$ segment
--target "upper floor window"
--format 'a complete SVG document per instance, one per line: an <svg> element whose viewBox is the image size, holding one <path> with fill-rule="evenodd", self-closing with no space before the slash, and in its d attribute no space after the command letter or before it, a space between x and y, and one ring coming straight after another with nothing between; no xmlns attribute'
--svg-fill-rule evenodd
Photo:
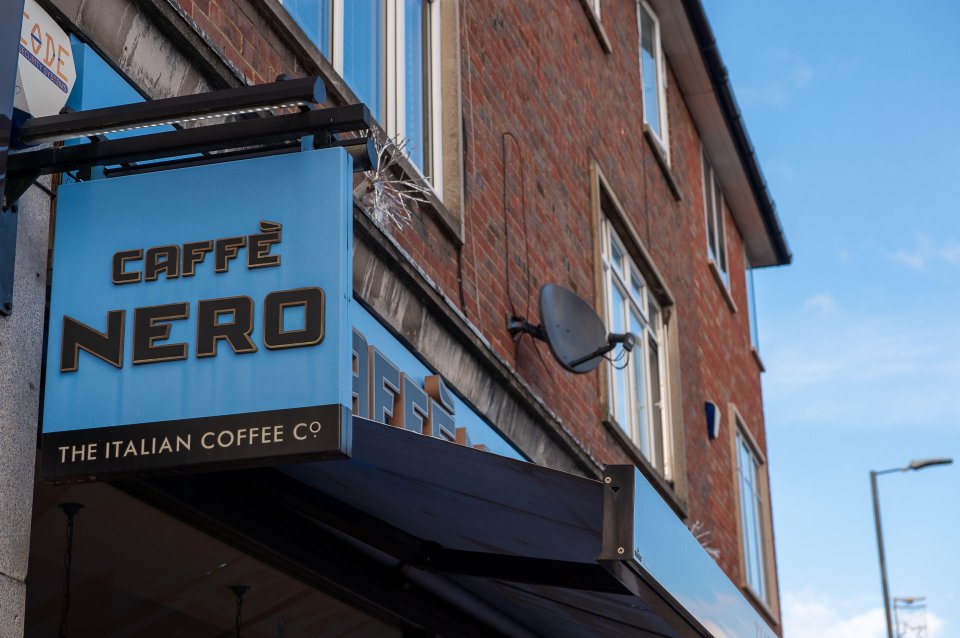
<svg viewBox="0 0 960 638"><path fill-rule="evenodd" d="M646 2L639 0L638 5L638 14L640 38L640 57L643 92L643 109L644 121L661 145L665 155L669 156L668 134L666 104L666 82L664 62L661 45L659 20Z"/></svg>
<svg viewBox="0 0 960 638"><path fill-rule="evenodd" d="M702 155L704 195L708 258L716 268L725 285L729 288L729 277L724 222L724 202L721 189L715 173L704 152Z"/></svg>
<svg viewBox="0 0 960 638"><path fill-rule="evenodd" d="M358 97L384 127L388 135L405 141L407 156L423 175L429 178L437 193L441 192L439 124L440 120L439 49L440 35L439 0L280 0Z"/></svg>
<svg viewBox="0 0 960 638"><path fill-rule="evenodd" d="M765 527L763 520L765 515L764 502L763 467L758 457L744 433L744 427L740 419L736 416L736 447L739 488L744 578L745 584L764 604L768 603Z"/></svg>
<svg viewBox="0 0 960 638"><path fill-rule="evenodd" d="M619 333L632 332L637 338L637 343L628 357L613 361L609 367L609 403L613 418L637 446L644 457L669 480L670 470L670 448L665 366L666 358L665 327L661 307L650 290L644 277L606 216L600 220L603 232L601 246L608 331Z"/></svg>
<svg viewBox="0 0 960 638"><path fill-rule="evenodd" d="M757 319L753 269L744 250L744 257L748 312L751 345L755 351L759 352L759 343Z"/></svg>

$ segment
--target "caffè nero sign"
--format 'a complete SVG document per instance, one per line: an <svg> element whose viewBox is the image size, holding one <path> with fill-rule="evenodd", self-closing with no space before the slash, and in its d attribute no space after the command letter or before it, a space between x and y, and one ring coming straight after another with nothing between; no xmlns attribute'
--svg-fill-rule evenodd
<svg viewBox="0 0 960 638"><path fill-rule="evenodd" d="M350 327L352 214L350 157L343 149L328 149L62 185L59 190L42 436L42 476L54 480L78 480L160 471L177 471L263 464L284 460L334 458L349 454L353 337Z"/></svg>

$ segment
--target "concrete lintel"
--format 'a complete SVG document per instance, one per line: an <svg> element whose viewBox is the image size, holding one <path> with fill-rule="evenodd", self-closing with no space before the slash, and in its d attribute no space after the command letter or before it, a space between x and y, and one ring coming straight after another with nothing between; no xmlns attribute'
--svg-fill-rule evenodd
<svg viewBox="0 0 960 638"><path fill-rule="evenodd" d="M146 0L98 0L94 2L83 0L39 0L69 30L88 42L133 83L146 97L154 99L204 92L216 87L238 86L240 82L233 73L212 51L209 46L192 46L190 56L185 55L183 46L187 41L173 25L184 20L178 13L167 5L164 12L159 8L160 0L150 5ZM198 44L201 38L191 31Z"/></svg>

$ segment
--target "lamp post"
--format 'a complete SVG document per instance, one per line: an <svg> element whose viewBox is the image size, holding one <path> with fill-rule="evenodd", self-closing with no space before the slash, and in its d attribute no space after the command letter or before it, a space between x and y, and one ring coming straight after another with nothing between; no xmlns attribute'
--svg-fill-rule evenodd
<svg viewBox="0 0 960 638"><path fill-rule="evenodd" d="M888 638L894 638L893 628L891 620L891 615L885 558L880 515L877 485L877 476L890 473L924 469L931 466L952 464L953 458L931 458L911 461L909 465L899 468L895 468L878 471L870 471L871 486L880 566L882 585L884 609Z"/></svg>

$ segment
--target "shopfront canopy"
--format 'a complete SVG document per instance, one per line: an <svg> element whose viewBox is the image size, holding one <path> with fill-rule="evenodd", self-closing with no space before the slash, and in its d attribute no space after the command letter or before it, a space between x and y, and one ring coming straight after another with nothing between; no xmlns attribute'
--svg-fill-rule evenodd
<svg viewBox="0 0 960 638"><path fill-rule="evenodd" d="M613 467L604 481L591 480L355 418L351 459L146 481L124 485L128 490L269 561L325 591L439 635L584 636L773 636L773 632L643 478ZM632 507L622 508L616 500L629 500Z"/></svg>

